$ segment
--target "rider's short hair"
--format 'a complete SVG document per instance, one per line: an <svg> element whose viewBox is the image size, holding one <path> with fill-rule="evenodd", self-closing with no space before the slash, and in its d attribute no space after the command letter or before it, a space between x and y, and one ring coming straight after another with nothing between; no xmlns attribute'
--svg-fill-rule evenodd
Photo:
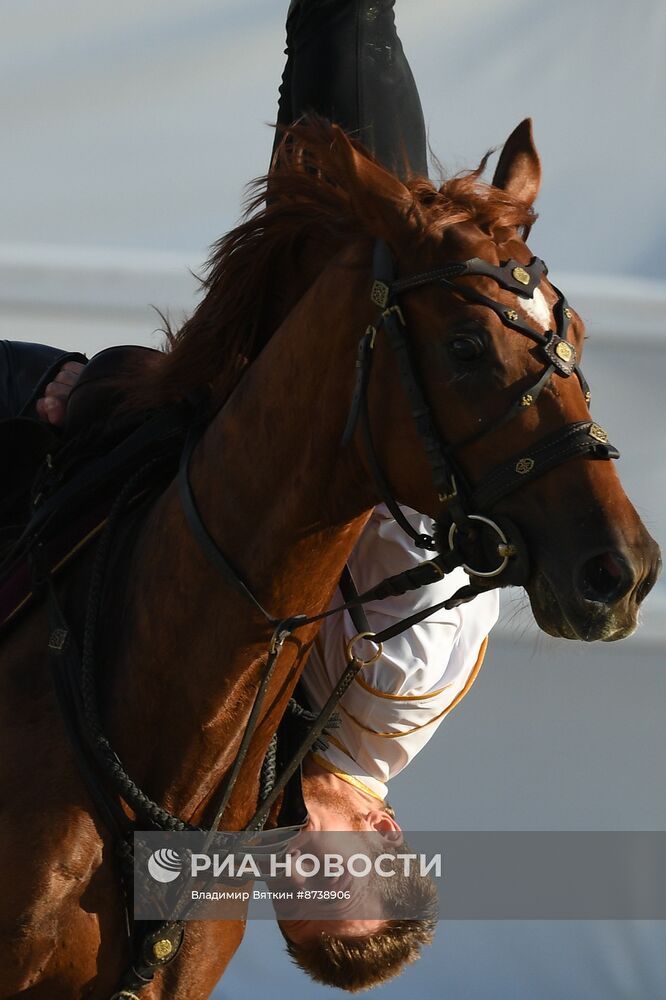
<svg viewBox="0 0 666 1000"><path fill-rule="evenodd" d="M343 938L323 934L318 938L299 944L286 939L287 950L294 962L316 982L351 992L358 992L372 988L388 981L401 973L405 966L417 960L420 956L422 945L432 943L434 929L427 920L389 921L384 928L367 937Z"/></svg>
<svg viewBox="0 0 666 1000"><path fill-rule="evenodd" d="M399 975L404 968L420 957L422 946L432 943L439 914L438 889L431 876L424 876L412 869L409 875L397 872L394 878L381 880L392 912L419 913L418 919L388 919L380 929L367 936L339 937L324 933L300 943L290 940L285 933L285 927L280 927L286 942L286 949L292 960L316 982L352 992L359 992L381 984ZM401 850L409 850L403 842Z"/></svg>

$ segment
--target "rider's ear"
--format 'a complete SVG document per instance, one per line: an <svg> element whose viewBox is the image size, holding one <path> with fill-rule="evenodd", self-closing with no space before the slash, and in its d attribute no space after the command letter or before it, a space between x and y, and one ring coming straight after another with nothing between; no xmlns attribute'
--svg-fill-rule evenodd
<svg viewBox="0 0 666 1000"><path fill-rule="evenodd" d="M366 814L365 819L369 829L380 835L387 845L399 846L403 841L403 836L402 831L396 819L384 810L378 809L376 810L371 810Z"/></svg>
<svg viewBox="0 0 666 1000"><path fill-rule="evenodd" d="M527 118L518 125L508 138L502 150L492 181L493 185L503 190L516 200L531 207L538 194L541 182L541 168L540 159L533 140L531 119Z"/></svg>

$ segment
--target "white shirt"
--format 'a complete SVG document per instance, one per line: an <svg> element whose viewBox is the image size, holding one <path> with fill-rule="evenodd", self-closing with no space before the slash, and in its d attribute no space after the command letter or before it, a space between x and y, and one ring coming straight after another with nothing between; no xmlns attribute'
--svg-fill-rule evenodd
<svg viewBox="0 0 666 1000"><path fill-rule="evenodd" d="M450 611L442 610L386 643L379 660L361 669L337 706L342 725L327 736L328 750L314 754L316 762L348 782L383 800L387 794L386 782L403 769L433 736L441 722L469 690L483 662L489 631L497 620L499 607L498 590L482 593L470 602ZM429 557L399 527L384 505L376 507L350 558L349 568L359 593ZM347 611L325 619L301 679L313 711L320 710L347 665L346 644L357 632ZM419 610L441 602L469 582L466 574L459 567L445 578L419 590L364 606L370 628L378 632ZM418 533L431 533L433 522L408 508L401 508ZM354 647L354 653L367 660L377 649L371 644L361 642ZM331 607L345 602L340 591L336 590Z"/></svg>

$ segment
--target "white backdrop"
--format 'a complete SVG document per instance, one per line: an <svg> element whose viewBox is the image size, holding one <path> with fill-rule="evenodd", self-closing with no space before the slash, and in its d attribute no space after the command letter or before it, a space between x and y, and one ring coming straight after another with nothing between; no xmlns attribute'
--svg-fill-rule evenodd
<svg viewBox="0 0 666 1000"><path fill-rule="evenodd" d="M196 286L187 269L200 269L208 245L237 220L244 183L266 167L282 62L284 6L274 0L97 0L4 0L0 92L3 145L0 193L0 337L39 340L91 352L114 342L154 343L150 302L178 314L192 309ZM666 364L666 202L663 183L666 15L664 0L561 0L556 5L542 0L398 0L399 29L420 87L432 147L450 171L475 164L488 147L500 144L522 116L532 115L544 166L544 185L532 245L589 323L586 369L595 393L595 413L624 453L619 472L661 545L666 542L663 381ZM663 776L666 769L664 585L647 606L643 631L625 643L588 648L547 639L514 622L501 628L474 689L421 758L391 788L396 808L420 829L665 829ZM614 923L442 924L436 945L401 980L378 991L383 996L494 1000L528 997L579 1000L649 1000L666 995L666 953L663 924ZM218 996L238 1000L252 991L278 998L326 996L287 963L273 927L252 924ZM507 623L516 605L509 597Z"/></svg>

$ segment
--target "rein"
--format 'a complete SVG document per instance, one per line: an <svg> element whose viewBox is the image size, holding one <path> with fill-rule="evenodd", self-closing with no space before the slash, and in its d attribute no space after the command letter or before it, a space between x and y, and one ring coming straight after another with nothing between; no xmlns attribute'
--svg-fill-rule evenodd
<svg viewBox="0 0 666 1000"><path fill-rule="evenodd" d="M220 575L255 608L272 631L268 652L243 736L232 765L222 783L206 843L210 844L226 811L256 729L271 678L284 643L296 631L347 609L358 632L347 645L347 665L321 711L312 721L279 775L261 790L259 804L245 830L260 831L311 747L325 732L340 700L360 670L382 656L382 644L444 608L451 608L475 598L485 588L472 583L459 589L452 597L377 632L372 632L362 609L365 603L403 594L436 581L460 565L470 576L493 579L495 585L524 584L528 577L527 547L511 521L484 513L498 500L563 462L579 456L610 459L619 457L603 430L590 420L572 423L544 437L525 454L516 455L495 468L474 488L468 483L455 457L456 450L500 428L532 404L552 377L576 374L587 402L590 391L578 365L575 348L567 339L571 312L560 292L554 311L558 329L542 335L521 321L517 312L456 281L462 276L485 276L524 297L531 297L547 267L536 257L525 267L513 259L498 267L476 258L396 280L389 247L379 239L375 244L372 301L382 312L358 343L356 381L342 443L349 444L358 422L378 492L398 523L420 548L433 551L440 547L440 538L416 533L400 509L378 461L371 431L367 395L376 340L383 330L393 351L415 423L430 465L433 484L445 511L441 523L448 521L448 550L359 594L346 568L340 583L345 603L318 614L278 618L264 607L212 538L200 515L189 479L190 458L206 426L201 420L191 425L180 457L178 484L180 501L188 526L206 558ZM411 358L407 326L397 297L402 294L435 283L494 311L505 325L521 332L539 344L545 365L537 381L497 420L465 440L444 444ZM157 458L134 473L116 499L98 546L89 592L81 655L60 605L48 570L35 554L35 577L47 593L50 632L49 645L58 700L86 786L115 839L128 899L127 875L132 869L132 848L127 839L131 825L122 807L100 784L86 753L91 751L98 770L137 817L159 830L195 829L154 802L133 782L102 730L95 687L96 632L116 524L149 474L163 459ZM134 943L134 959L112 1000L137 1000L138 992L151 982L156 970L174 960L184 937L184 921L174 920L148 926ZM302 825L276 828L274 846L284 849ZM491 554L497 565L472 569L473 559L483 560L488 531L492 538ZM357 641L369 639L377 650L365 661L353 651Z"/></svg>
<svg viewBox="0 0 666 1000"><path fill-rule="evenodd" d="M499 586L527 583L528 567L525 545L516 526L506 518L491 518L480 510L569 459L582 456L605 459L620 457L601 427L591 420L571 423L542 438L526 455L516 455L494 469L474 489L468 484L453 454L457 449L495 431L533 404L555 373L566 378L575 372L587 403L591 392L578 364L575 347L567 338L572 312L560 290L554 310L558 330L542 334L522 321L517 312L467 286L458 285L453 279L471 275L486 276L523 297L531 297L547 269L544 262L534 257L526 267L511 259L499 267L474 258L396 280L391 253L386 243L377 239L374 250L374 280L370 299L382 309L379 319L360 339L357 355L357 379L341 444L349 444L360 417L364 442L379 493L395 519L421 549L437 549L435 537L416 533L402 512L379 465L371 433L367 396L376 337L383 327L394 352L418 432L430 464L433 483L450 521L447 552L386 580L359 596L347 569L343 579L345 603L313 616L298 615L279 620L265 609L210 535L198 510L189 479L189 464L199 433L191 431L182 454L178 475L180 498L187 522L206 558L231 586L244 595L274 629L265 667L239 751L225 783L223 795L213 826L221 820L246 754L273 669L285 640L297 630L345 610L360 613L364 604L405 593L432 583L459 565L472 576L494 579ZM494 422L462 441L444 446L410 356L407 326L396 296L432 283L440 283L464 298L491 308L505 324L531 338L542 348L545 366L537 381ZM380 657L383 643L444 608L451 608L474 598L485 588L471 585L462 588L451 598L411 616L380 632L371 632L363 613L357 634L347 646L348 665L320 713L265 800L261 803L246 829L262 829L271 808L315 740L322 735L338 703L360 669ZM473 540L477 525L490 528L500 540L494 545L499 564L490 570L473 568L466 563L465 540ZM370 639L378 648L372 659L364 661L352 652L359 639Z"/></svg>

